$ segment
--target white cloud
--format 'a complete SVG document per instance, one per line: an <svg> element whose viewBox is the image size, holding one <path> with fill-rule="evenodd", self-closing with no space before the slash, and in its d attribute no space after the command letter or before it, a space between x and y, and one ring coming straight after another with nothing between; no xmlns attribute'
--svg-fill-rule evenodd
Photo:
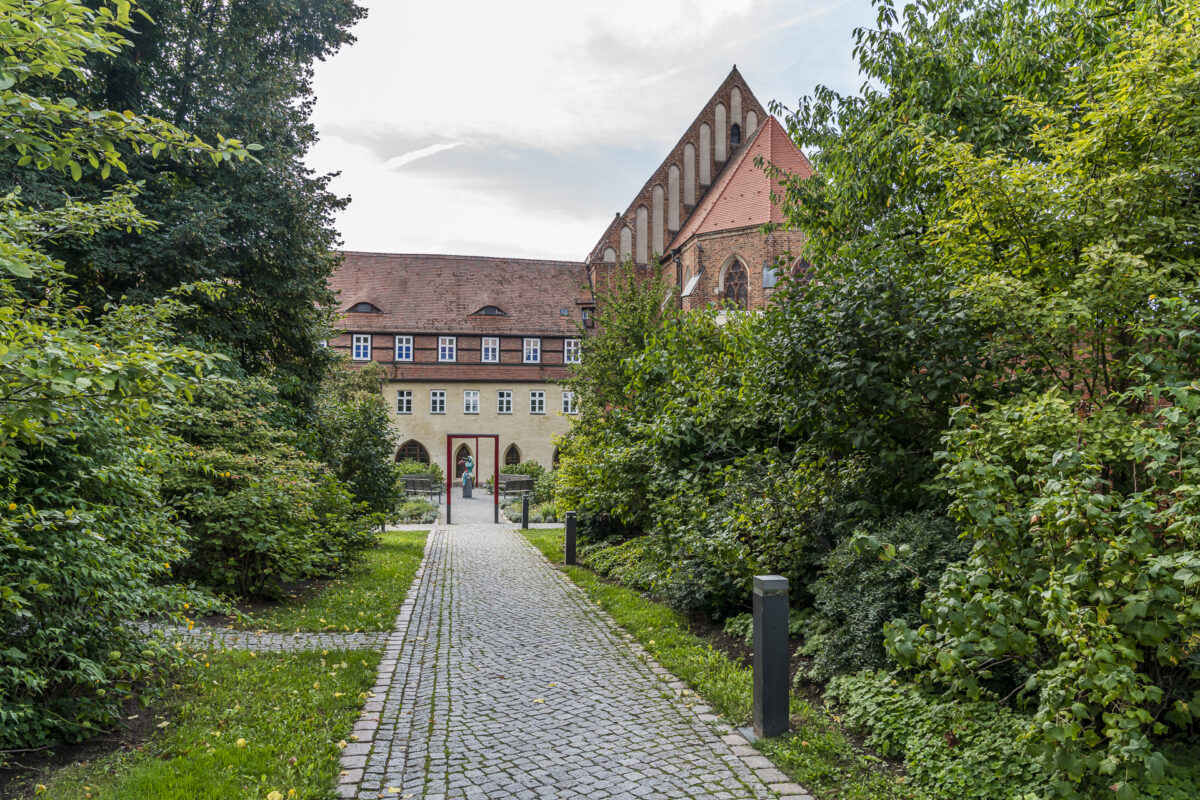
<svg viewBox="0 0 1200 800"><path fill-rule="evenodd" d="M382 168L386 170L394 170L421 159L460 146L463 142L451 142L431 145L420 149L411 151L390 159L384 163Z"/></svg>
<svg viewBox="0 0 1200 800"><path fill-rule="evenodd" d="M851 91L858 80L850 52L852 27L873 22L869 0L833 2L752 0L733 5L722 0L605 0L420 3L360 0L370 14L354 29L359 41L317 67L314 121L323 138L308 160L317 171L339 172L332 189L354 200L336 221L348 248L582 259L611 220L614 196L631 198L735 62L764 106L774 98L790 103L820 82ZM554 169L568 160L593 159L600 166L618 150L642 162L608 179L623 185L596 187L598 169ZM505 192L514 163L548 171Z"/></svg>

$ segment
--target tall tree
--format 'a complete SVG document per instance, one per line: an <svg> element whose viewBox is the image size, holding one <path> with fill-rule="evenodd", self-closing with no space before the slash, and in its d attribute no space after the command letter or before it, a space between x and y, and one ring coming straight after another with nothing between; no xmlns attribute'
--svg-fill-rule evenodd
<svg viewBox="0 0 1200 800"><path fill-rule="evenodd" d="M57 253L75 277L75 288L94 311L123 297L136 302L162 296L177 284L216 279L229 285L222 299L202 302L185 326L188 333L231 354L250 374L276 369L275 380L291 400L303 403L313 399L327 356L318 345L328 334L330 296L326 280L336 264L333 215L348 202L328 192L329 175L318 175L303 165L304 156L317 138L309 117L313 102L313 65L354 40L348 30L365 12L351 0L147 0L139 6L146 13L128 39L133 43L114 58L96 59L82 94L92 104L153 115L213 140L224 134L260 144L257 162L244 162L231 169L203 163L128 155L129 178L145 183L138 205L144 214L162 224L153 231L112 231L62 246ZM61 191L53 176L18 176L28 193ZM105 188L98 175L90 190L97 197Z"/></svg>

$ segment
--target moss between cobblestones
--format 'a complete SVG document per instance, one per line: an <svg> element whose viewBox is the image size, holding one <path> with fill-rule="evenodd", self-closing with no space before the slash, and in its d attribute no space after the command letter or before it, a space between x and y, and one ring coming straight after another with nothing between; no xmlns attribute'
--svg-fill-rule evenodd
<svg viewBox="0 0 1200 800"><path fill-rule="evenodd" d="M346 575L329 582L313 595L282 603L264 612L242 618L236 626L242 629L307 632L391 631L398 610L403 601L423 555L427 531L383 533L381 544L366 553L364 564Z"/></svg>
<svg viewBox="0 0 1200 800"><path fill-rule="evenodd" d="M752 673L691 632L685 619L678 613L632 590L605 581L581 566L560 568L644 647L658 663L692 687L715 711L739 727L749 721L752 705ZM800 698L793 698L791 709L793 733L785 737L760 742L756 747L794 780L805 786L820 800L898 800L917 796L904 780L886 771L882 762L857 750L831 715ZM563 530L557 529L521 531L553 564L563 563Z"/></svg>
<svg viewBox="0 0 1200 800"><path fill-rule="evenodd" d="M196 655L196 660L167 695L160 714L166 724L144 747L135 751L117 753L86 765L67 768L43 780L47 788L37 794L58 800L261 800L276 792L286 800L331 798L340 770L340 740L347 739L371 685L380 656L375 652L347 651L271 654L230 651ZM140 713L156 714L155 708Z"/></svg>

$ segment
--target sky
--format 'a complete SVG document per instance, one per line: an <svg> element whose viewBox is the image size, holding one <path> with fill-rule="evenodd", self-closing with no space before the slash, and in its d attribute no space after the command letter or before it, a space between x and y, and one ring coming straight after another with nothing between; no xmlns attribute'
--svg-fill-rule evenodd
<svg viewBox="0 0 1200 800"><path fill-rule="evenodd" d="M852 54L852 30L875 23L869 0L746 0L737 3L702 0L535 0L424 2L409 0L359 0L369 13L354 29L357 41L316 67L314 121L321 138L306 161L318 173L338 173L330 188L352 202L335 220L345 249L583 260L616 213L624 209L735 64L765 108L775 99L790 107L820 83L848 93L862 84Z"/></svg>

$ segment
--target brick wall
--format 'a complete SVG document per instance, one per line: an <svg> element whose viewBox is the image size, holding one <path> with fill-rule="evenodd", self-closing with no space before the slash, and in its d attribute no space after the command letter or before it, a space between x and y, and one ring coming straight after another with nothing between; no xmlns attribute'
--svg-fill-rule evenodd
<svg viewBox="0 0 1200 800"><path fill-rule="evenodd" d="M673 262L663 266L663 275L669 285L676 286L680 276L685 287L689 277L703 270L699 281L690 296L682 300L684 310L698 309L724 300L720 288L721 269L734 255L746 266L748 281L748 304L750 308L761 308L768 304L775 290L763 286L763 263L774 264L790 252L793 259L799 254L804 237L797 231L779 231L766 236L756 228L706 233L689 240L679 257L681 271Z"/></svg>

